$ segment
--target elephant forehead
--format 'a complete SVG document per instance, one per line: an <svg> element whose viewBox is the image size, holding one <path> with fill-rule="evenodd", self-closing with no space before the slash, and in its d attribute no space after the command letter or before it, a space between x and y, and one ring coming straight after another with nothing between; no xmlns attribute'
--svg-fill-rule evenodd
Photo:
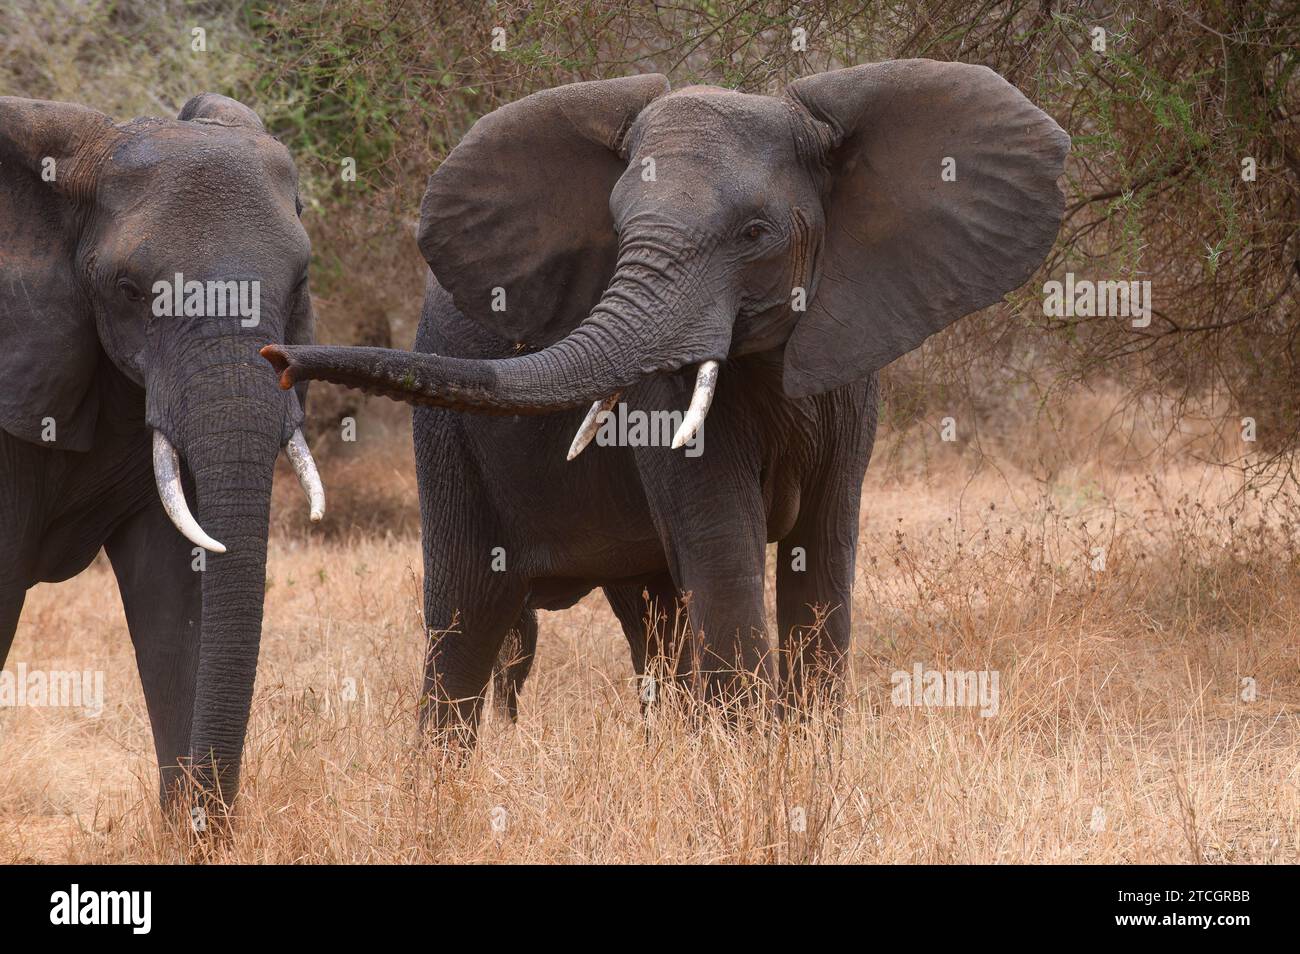
<svg viewBox="0 0 1300 954"><path fill-rule="evenodd" d="M687 130L705 128L733 135L771 135L784 129L788 123L786 106L779 100L768 96L740 93L708 87L689 87L653 101L640 115L638 122L648 136L672 129Z"/></svg>
<svg viewBox="0 0 1300 954"><path fill-rule="evenodd" d="M96 194L99 207L109 213L98 220L96 255L102 265L127 264L147 274L199 261L218 271L247 272L272 257L291 270L306 260L310 245L296 212L296 174L286 149L269 137L251 130L194 122L146 121L124 126L127 134L104 163ZM226 261L241 248L247 261Z"/></svg>
<svg viewBox="0 0 1300 954"><path fill-rule="evenodd" d="M250 130L211 123L152 121L124 126L125 136L105 162L100 183L100 196L111 208L136 206L142 197L140 191L146 188L156 199L171 194L188 194L192 200L200 201L205 193L268 191L292 197L296 190L297 173L287 150L271 137Z"/></svg>
<svg viewBox="0 0 1300 954"><path fill-rule="evenodd" d="M764 208L777 197L795 197L806 175L797 147L788 105L773 98L694 86L653 103L641 116L633 133L631 162L615 193L615 206L652 204L661 208L678 208L686 219L745 216ZM654 176L647 172L647 160L653 160Z"/></svg>
<svg viewBox="0 0 1300 954"><path fill-rule="evenodd" d="M635 156L685 160L701 165L723 165L737 169L749 167L777 170L796 161L794 127L788 103L771 97L740 93L708 87L689 87L655 101L643 111L633 129L631 141Z"/></svg>

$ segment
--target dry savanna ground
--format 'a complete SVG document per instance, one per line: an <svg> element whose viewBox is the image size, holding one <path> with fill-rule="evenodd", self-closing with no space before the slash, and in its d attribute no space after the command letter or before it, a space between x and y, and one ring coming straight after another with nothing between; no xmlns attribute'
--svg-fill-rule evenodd
<svg viewBox="0 0 1300 954"><path fill-rule="evenodd" d="M338 531L379 508L407 528L416 503L406 449L328 459L335 532L302 533L297 489L283 473L276 489L280 512L268 571L266 625L236 838L214 860L264 862L1294 862L1300 859L1300 571L1290 518L1297 502L1275 489L1242 494L1240 475L1203 461L1240 455L1242 446L1189 431L1158 438L1137 414L1095 395L1080 395L1071 417L978 447L919 429L885 438L864 492L849 700L840 718L758 735L684 726L668 714L643 723L624 640L599 596L563 613L543 614L539 658L516 727L490 716L477 754L466 766L438 766L416 745L415 716L422 654L418 542L407 529ZM107 706L98 718L63 709L0 709L0 861L170 862L188 857L157 811L152 745L122 614L108 566L99 562L76 580L33 590L7 667L105 670ZM997 672L998 712L988 718L969 708L894 705L891 675L925 669Z"/></svg>

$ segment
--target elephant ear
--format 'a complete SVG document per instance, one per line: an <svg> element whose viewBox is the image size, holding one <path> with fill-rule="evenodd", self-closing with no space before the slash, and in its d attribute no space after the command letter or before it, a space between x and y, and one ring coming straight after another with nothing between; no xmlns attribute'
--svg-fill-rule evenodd
<svg viewBox="0 0 1300 954"><path fill-rule="evenodd" d="M422 205L418 244L436 277L462 313L508 341L538 346L553 343L588 316L613 274L618 242L609 208L610 192L627 165L622 142L640 110L670 89L665 76L652 74L563 86L531 95L482 117L430 177Z"/></svg>
<svg viewBox="0 0 1300 954"><path fill-rule="evenodd" d="M58 449L84 451L92 445L98 405L94 382L102 352L89 303L82 294L75 268L78 206L93 195L97 158L106 154L115 132L112 122L98 111L70 104L0 97L0 429L31 443Z"/></svg>
<svg viewBox="0 0 1300 954"><path fill-rule="evenodd" d="M210 122L228 126L242 126L261 132L265 131L262 121L254 111L240 102L219 94L207 92L196 95L186 102L178 116L178 120L189 121Z"/></svg>
<svg viewBox="0 0 1300 954"><path fill-rule="evenodd" d="M790 84L786 94L825 127L830 139L825 245L817 290L787 343L783 377L785 393L793 397L819 393L865 378L959 318L995 302L1028 280L1051 248L1062 220L1064 197L1057 184L1070 141L1065 132L1004 79L985 67L925 60L904 60L855 67L811 76Z"/></svg>

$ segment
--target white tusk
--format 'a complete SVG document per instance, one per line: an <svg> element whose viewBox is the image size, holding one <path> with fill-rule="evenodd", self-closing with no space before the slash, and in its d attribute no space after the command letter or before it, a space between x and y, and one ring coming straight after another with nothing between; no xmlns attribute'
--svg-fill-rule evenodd
<svg viewBox="0 0 1300 954"><path fill-rule="evenodd" d="M698 367L694 390L690 404L681 424L672 441L672 449L679 449L692 439L704 422L712 402L718 374L719 366L717 361L709 360L702 363Z"/></svg>
<svg viewBox="0 0 1300 954"><path fill-rule="evenodd" d="M301 485L308 496L310 508L310 518L312 522L318 522L323 518L325 510L325 494L316 464L300 429L296 429L290 440L285 446L285 452Z"/></svg>
<svg viewBox="0 0 1300 954"><path fill-rule="evenodd" d="M599 418L602 412L610 411L617 403L622 392L618 391L607 398L594 402L573 440L565 460L571 461L577 457L590 443L595 436L599 428Z"/></svg>
<svg viewBox="0 0 1300 954"><path fill-rule="evenodd" d="M180 477L180 464L177 452L165 436L159 431L155 431L153 438L153 466L158 492L165 511L177 529L191 542L215 553L226 553L225 546L212 538L204 531L191 514L186 501Z"/></svg>

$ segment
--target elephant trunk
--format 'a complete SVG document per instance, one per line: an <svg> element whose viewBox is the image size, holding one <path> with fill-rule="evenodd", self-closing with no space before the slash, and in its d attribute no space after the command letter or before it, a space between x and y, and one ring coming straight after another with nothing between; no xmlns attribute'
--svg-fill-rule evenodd
<svg viewBox="0 0 1300 954"><path fill-rule="evenodd" d="M674 371L689 364L726 358L734 311L721 306L690 277L699 271L652 259L638 242L626 242L614 276L589 316L563 339L535 353L497 360L465 359L376 348L268 345L261 352L281 374L281 387L287 389L302 380L325 380L413 404L439 406L465 411L509 415L537 414L584 405L616 393L651 374Z"/></svg>
<svg viewBox="0 0 1300 954"><path fill-rule="evenodd" d="M253 692L262 625L270 500L274 467L286 428L286 400L253 352L250 341L243 339L216 344L216 357L186 379L184 395L176 395L177 449L193 478L197 523L224 548L197 555L195 567L202 571L200 637L190 739L190 765L207 818L220 825L238 790L242 751Z"/></svg>

